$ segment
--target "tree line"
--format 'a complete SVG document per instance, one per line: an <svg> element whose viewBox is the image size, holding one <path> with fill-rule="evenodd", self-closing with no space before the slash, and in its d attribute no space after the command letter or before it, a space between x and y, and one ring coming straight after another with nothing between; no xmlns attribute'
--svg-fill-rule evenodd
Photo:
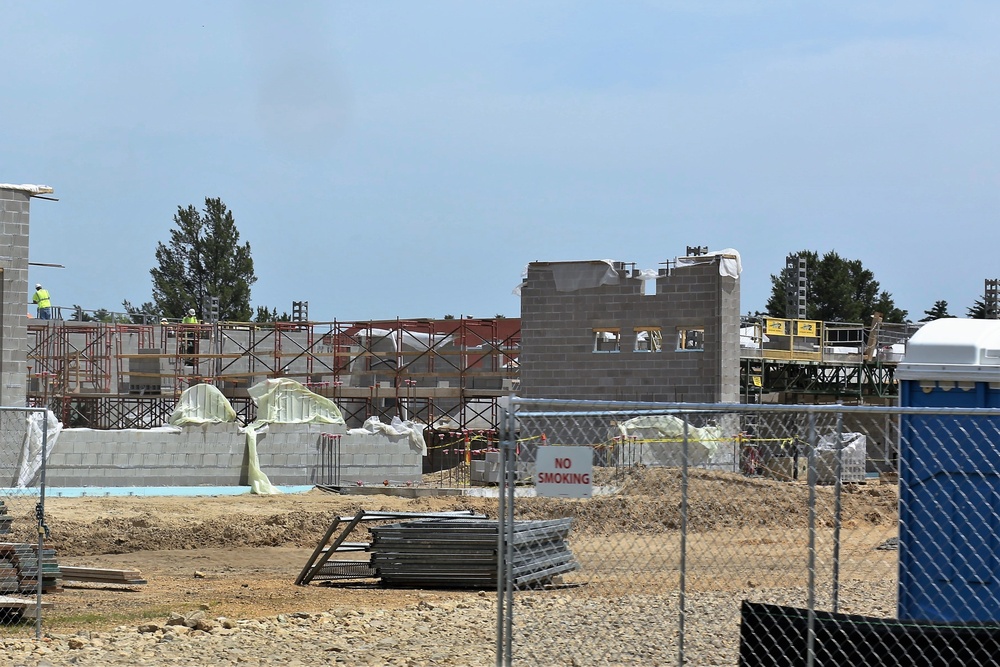
<svg viewBox="0 0 1000 667"><path fill-rule="evenodd" d="M834 251L825 252L821 257L817 251L803 250L795 254L805 259L807 267L806 319L833 322L851 322L869 324L876 312L881 313L883 322L894 323L910 322L907 311L897 307L891 294L881 288L872 271L865 268L860 260L844 258ZM779 318L789 317L785 289L790 269L784 267L780 272L771 275L772 289L763 314ZM919 321L925 322L940 318L957 317L948 311L948 301L939 299L927 310ZM966 310L966 316L975 319L985 319L991 315L984 295Z"/></svg>

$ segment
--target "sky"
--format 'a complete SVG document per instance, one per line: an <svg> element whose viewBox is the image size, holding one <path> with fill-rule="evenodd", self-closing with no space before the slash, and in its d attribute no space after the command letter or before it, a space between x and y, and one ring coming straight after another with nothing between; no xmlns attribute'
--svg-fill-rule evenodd
<svg viewBox="0 0 1000 667"><path fill-rule="evenodd" d="M650 270L683 255L689 245L741 254L741 312L762 311L787 254L806 249L860 260L914 321L941 299L959 316L983 294L985 279L999 277L1000 129L1000 4L991 2L724 0L600 2L303 1L283 3L243 0L148 2L4 0L0 38L0 182L49 185L59 201L32 200L30 260L66 267L30 267L29 282L46 284L55 305L114 310L150 300L156 243L168 241L176 210L219 196L233 212L242 240L250 243L258 280L252 289L252 304L290 313L292 301L307 301L312 321L462 316L519 316L518 282L529 261L612 259Z"/></svg>

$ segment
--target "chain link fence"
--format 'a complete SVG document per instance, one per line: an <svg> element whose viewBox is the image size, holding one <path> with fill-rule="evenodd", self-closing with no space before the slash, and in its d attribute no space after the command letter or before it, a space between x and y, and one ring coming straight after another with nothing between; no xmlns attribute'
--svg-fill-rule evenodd
<svg viewBox="0 0 1000 667"><path fill-rule="evenodd" d="M517 436L503 438L504 463L500 513L505 540L498 593L497 664L596 665L994 665L1000 654L1000 410L823 406L669 405L515 399L506 425ZM532 488L565 496L538 497Z"/></svg>
<svg viewBox="0 0 1000 667"><path fill-rule="evenodd" d="M38 408L19 408L1 407L0 412L0 537L0 625L34 622L36 638L41 636L42 608L48 604L43 602L43 593L56 589L60 583L54 551L45 547L44 499L45 455L51 419L47 421L45 409Z"/></svg>

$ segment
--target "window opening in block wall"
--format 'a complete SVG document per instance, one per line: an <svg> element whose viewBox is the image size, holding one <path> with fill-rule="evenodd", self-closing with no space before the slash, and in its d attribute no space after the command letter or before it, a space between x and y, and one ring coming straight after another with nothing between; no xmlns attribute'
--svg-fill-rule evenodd
<svg viewBox="0 0 1000 667"><path fill-rule="evenodd" d="M637 352L662 352L662 333L660 327L637 327L634 329L635 335L635 346L634 350Z"/></svg>
<svg viewBox="0 0 1000 667"><path fill-rule="evenodd" d="M704 327L677 327L677 351L704 351Z"/></svg>
<svg viewBox="0 0 1000 667"><path fill-rule="evenodd" d="M594 338L594 346L593 351L596 353L615 353L620 352L620 346L621 334L619 328L593 328Z"/></svg>

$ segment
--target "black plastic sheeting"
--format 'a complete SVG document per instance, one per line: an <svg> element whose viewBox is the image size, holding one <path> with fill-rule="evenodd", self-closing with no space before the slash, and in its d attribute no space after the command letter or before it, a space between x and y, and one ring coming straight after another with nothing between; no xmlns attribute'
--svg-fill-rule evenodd
<svg viewBox="0 0 1000 667"><path fill-rule="evenodd" d="M815 666L917 667L930 666L976 667L1000 664L1000 625L903 621L819 611L815 611L814 633ZM800 667L807 664L807 647L808 611L804 609L755 603L743 601L740 637L740 667Z"/></svg>

